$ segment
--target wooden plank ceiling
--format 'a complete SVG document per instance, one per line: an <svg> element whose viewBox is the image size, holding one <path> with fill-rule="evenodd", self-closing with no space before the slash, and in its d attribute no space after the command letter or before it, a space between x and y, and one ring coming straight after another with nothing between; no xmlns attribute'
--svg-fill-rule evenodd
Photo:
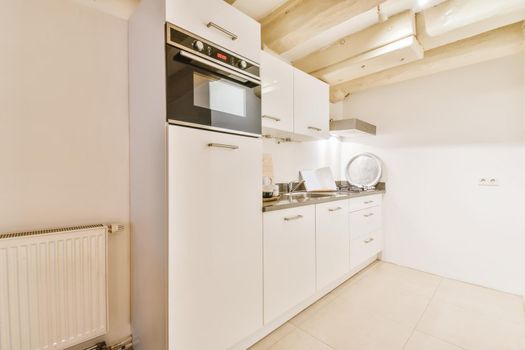
<svg viewBox="0 0 525 350"><path fill-rule="evenodd" d="M416 0L288 0L260 20L262 27L262 37L264 48L284 57L290 52L317 36L330 37L330 31L337 34L301 57L295 58L291 63L298 68L315 76L331 85L331 101L337 102L357 91L414 78L515 53L524 50L524 31L522 22L525 18L525 0L428 0L424 1ZM364 22L366 28L344 33L339 28L360 27L358 22ZM249 0L240 0L245 8ZM232 4L236 0L225 0Z"/></svg>

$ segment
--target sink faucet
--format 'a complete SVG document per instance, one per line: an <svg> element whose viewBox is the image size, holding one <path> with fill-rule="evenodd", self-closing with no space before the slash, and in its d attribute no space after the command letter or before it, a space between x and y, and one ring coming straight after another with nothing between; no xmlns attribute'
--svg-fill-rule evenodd
<svg viewBox="0 0 525 350"><path fill-rule="evenodd" d="M291 193L297 190L305 181L306 180L300 180L294 187L294 181L289 182L288 185L288 192Z"/></svg>

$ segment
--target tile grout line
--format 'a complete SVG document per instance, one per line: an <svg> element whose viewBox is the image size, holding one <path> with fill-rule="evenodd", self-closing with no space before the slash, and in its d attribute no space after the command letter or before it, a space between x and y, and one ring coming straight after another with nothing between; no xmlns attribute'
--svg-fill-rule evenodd
<svg viewBox="0 0 525 350"><path fill-rule="evenodd" d="M432 338L437 339L445 343L453 346L459 348L457 349L465 350L469 350L465 348L456 344L450 342L446 340L433 335L428 333L424 331L418 330L418 332L422 333Z"/></svg>
<svg viewBox="0 0 525 350"><path fill-rule="evenodd" d="M315 336L311 334L306 330L298 326L296 326L292 324L292 327L293 325L295 329L291 332L286 335L270 346L268 349L269 350L277 344L289 336L295 331L299 331L304 333L311 337L320 343L328 347L329 349L336 350L336 349L331 346Z"/></svg>
<svg viewBox="0 0 525 350"><path fill-rule="evenodd" d="M415 324L412 331L410 335L405 342L405 343L402 348L402 350L406 349L406 347L408 343L413 336L416 331L418 326L429 307L442 283L444 278L440 276L440 280L439 283L436 287L425 308L418 320Z"/></svg>

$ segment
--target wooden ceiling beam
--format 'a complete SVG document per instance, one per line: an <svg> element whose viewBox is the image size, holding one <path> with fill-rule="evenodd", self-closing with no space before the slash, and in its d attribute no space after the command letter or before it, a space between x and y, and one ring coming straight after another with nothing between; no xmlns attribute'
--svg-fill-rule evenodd
<svg viewBox="0 0 525 350"><path fill-rule="evenodd" d="M349 59L356 56L374 49L376 49L402 39L416 34L415 14L411 11L406 11L388 19L387 21L380 23L356 33L340 39L336 42L329 46L293 62L294 66L306 72L311 73Z"/></svg>
<svg viewBox="0 0 525 350"><path fill-rule="evenodd" d="M427 51L423 59L353 80L332 86L330 90L331 102L337 102L358 91L399 82L453 69L514 54L525 50L525 42L523 22L504 27Z"/></svg>
<svg viewBox="0 0 525 350"><path fill-rule="evenodd" d="M262 39L263 43L276 53L281 54L300 44L309 38L357 15L365 12L377 6L386 0L290 0L261 20L262 30Z"/></svg>

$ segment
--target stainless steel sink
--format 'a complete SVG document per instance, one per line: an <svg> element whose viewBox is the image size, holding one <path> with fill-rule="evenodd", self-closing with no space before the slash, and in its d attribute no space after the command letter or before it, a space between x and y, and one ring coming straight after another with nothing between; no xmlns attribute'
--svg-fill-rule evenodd
<svg viewBox="0 0 525 350"><path fill-rule="evenodd" d="M331 197L336 195L335 193L331 193L311 192L291 192L293 193L288 193L282 194L283 198L288 199L295 199L297 200L306 199L313 198L311 199L318 198L324 198Z"/></svg>

